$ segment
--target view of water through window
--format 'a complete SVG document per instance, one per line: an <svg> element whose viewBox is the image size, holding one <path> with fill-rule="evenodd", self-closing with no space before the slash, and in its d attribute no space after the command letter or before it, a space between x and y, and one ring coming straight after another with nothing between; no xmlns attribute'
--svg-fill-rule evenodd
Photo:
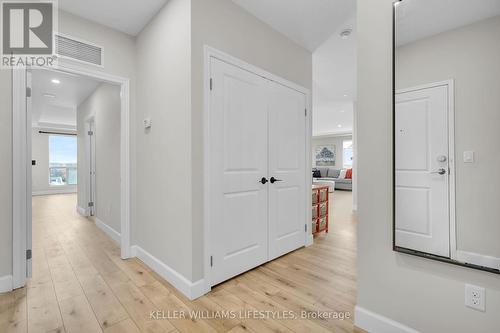
<svg viewBox="0 0 500 333"><path fill-rule="evenodd" d="M73 185L77 184L77 136L55 135L49 135L49 184L54 186Z"/></svg>

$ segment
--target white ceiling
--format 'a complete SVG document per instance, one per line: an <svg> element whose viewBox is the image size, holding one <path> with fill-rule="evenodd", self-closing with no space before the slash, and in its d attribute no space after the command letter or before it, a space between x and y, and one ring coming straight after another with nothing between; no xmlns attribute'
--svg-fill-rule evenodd
<svg viewBox="0 0 500 333"><path fill-rule="evenodd" d="M316 136L352 133L353 121L353 102L356 95L356 48L355 17L356 0L231 0L296 43L313 52L313 135ZM350 28L354 31L348 40L340 39L339 33L346 28Z"/></svg>
<svg viewBox="0 0 500 333"><path fill-rule="evenodd" d="M442 32L458 28L481 20L500 15L500 0L438 0L404 0L397 5L397 44L398 46L413 42Z"/></svg>
<svg viewBox="0 0 500 333"><path fill-rule="evenodd" d="M313 136L334 135L352 133L353 127L353 103L356 97L356 26L354 17L352 17L339 26L335 33L313 53ZM345 29L352 29L351 36L347 39L341 39L340 32Z"/></svg>
<svg viewBox="0 0 500 333"><path fill-rule="evenodd" d="M313 135L327 135L352 132L353 106L355 91L356 62L355 57L355 31L349 39L343 41L337 34L346 27L354 28L354 18L356 0L231 0L276 30L313 53ZM118 7L116 0L59 0L60 9L124 32L136 36L167 0L121 0Z"/></svg>
<svg viewBox="0 0 500 333"><path fill-rule="evenodd" d="M295 42L311 51L313 51L329 38L338 27L343 22L355 12L355 0L232 0L236 3L258 18L263 21Z"/></svg>
<svg viewBox="0 0 500 333"><path fill-rule="evenodd" d="M133 36L137 35L167 1L168 0L75 0L59 0L59 9L69 12L73 14L101 24L123 32Z"/></svg>
<svg viewBox="0 0 500 333"><path fill-rule="evenodd" d="M64 73L40 69L33 69L32 74L32 122L34 127L41 127L59 129L68 129L75 130L77 121L76 110L79 105L97 88L99 82L88 78ZM42 95L44 94L51 94L57 96L54 98L50 98ZM59 84L52 83L53 78L59 80Z"/></svg>

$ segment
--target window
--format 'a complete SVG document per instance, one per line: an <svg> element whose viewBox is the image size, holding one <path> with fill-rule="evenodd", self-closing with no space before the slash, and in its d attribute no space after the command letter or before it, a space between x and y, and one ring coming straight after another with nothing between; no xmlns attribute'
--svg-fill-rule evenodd
<svg viewBox="0 0 500 333"><path fill-rule="evenodd" d="M77 136L55 135L49 135L49 184L54 186L75 185L77 184Z"/></svg>
<svg viewBox="0 0 500 333"><path fill-rule="evenodd" d="M344 141L343 142L343 167L347 169L348 168L352 168L353 158L353 144L352 140L346 140Z"/></svg>

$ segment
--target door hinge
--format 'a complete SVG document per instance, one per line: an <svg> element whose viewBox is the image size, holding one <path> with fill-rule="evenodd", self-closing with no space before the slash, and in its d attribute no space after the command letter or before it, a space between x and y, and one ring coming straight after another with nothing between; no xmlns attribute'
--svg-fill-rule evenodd
<svg viewBox="0 0 500 333"><path fill-rule="evenodd" d="M32 259L32 251L33 250L29 249L27 250L26 251L26 260L28 260Z"/></svg>
<svg viewBox="0 0 500 333"><path fill-rule="evenodd" d="M31 87L26 87L26 97L28 97L28 98L32 96L32 91Z"/></svg>
<svg viewBox="0 0 500 333"><path fill-rule="evenodd" d="M94 207L94 202L89 202L88 205L88 207Z"/></svg>
<svg viewBox="0 0 500 333"><path fill-rule="evenodd" d="M88 131L88 135L90 136L94 135L94 132L92 131Z"/></svg>
<svg viewBox="0 0 500 333"><path fill-rule="evenodd" d="M307 232L307 224L305 224L305 232Z"/></svg>
<svg viewBox="0 0 500 333"><path fill-rule="evenodd" d="M213 256L210 256L210 266L213 267Z"/></svg>
<svg viewBox="0 0 500 333"><path fill-rule="evenodd" d="M307 118L307 109L305 109L305 115Z"/></svg>
<svg viewBox="0 0 500 333"><path fill-rule="evenodd" d="M210 78L210 89L212 92L213 88L213 80L214 79Z"/></svg>

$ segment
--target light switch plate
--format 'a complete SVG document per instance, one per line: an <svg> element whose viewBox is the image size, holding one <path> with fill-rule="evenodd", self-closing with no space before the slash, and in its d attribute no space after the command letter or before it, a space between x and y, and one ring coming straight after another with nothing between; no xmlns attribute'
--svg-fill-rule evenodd
<svg viewBox="0 0 500 333"><path fill-rule="evenodd" d="M143 125L145 129L150 129L152 125L152 123L151 118L145 118L143 121Z"/></svg>
<svg viewBox="0 0 500 333"><path fill-rule="evenodd" d="M464 151L463 156L463 161L466 163L473 163L474 161L474 152L472 151Z"/></svg>

